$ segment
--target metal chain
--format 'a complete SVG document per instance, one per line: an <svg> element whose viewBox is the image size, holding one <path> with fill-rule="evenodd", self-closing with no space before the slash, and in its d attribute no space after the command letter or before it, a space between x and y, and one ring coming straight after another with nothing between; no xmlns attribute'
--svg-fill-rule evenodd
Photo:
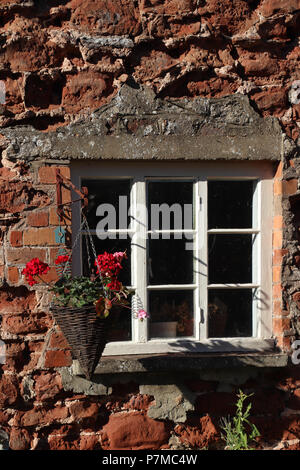
<svg viewBox="0 0 300 470"><path fill-rule="evenodd" d="M81 235L81 232L86 222L82 221L78 232L74 241L72 247L71 253L73 254L73 252L76 246ZM64 267L62 274L62 276L63 276L65 272L68 268L70 265L70 257Z"/></svg>
<svg viewBox="0 0 300 470"><path fill-rule="evenodd" d="M88 265L89 270L90 272L92 267L91 263L91 260L89 246L89 241L87 236L85 236L86 250L87 251Z"/></svg>
<svg viewBox="0 0 300 470"><path fill-rule="evenodd" d="M95 247L92 236L90 232L89 226L86 218L84 214L82 212L82 217L85 224L86 231L87 231L90 243L93 253L94 258L96 263L97 268L98 266L98 271L100 279L102 285L103 287L103 280L101 272L100 267L97 256ZM108 294L106 290L104 289L103 288L105 297L108 298Z"/></svg>
<svg viewBox="0 0 300 470"><path fill-rule="evenodd" d="M85 228L87 232L88 238L86 238L86 244L88 257L88 261L89 269L91 268L91 261L89 248L88 243L89 242L91 247L93 256L95 260L99 275L101 284L103 287L103 280L101 272L99 263L97 257L95 246L93 240L89 227L87 220L84 214L81 209L81 213L82 221L80 227L74 241L72 245L72 249L71 253L73 254L75 248L81 235L83 228ZM70 266L70 256L68 260L65 264L64 268L62 272L61 277L63 277L65 273ZM108 298L108 294L106 290L104 289L103 289L105 297ZM51 301L52 306L52 302L53 298Z"/></svg>

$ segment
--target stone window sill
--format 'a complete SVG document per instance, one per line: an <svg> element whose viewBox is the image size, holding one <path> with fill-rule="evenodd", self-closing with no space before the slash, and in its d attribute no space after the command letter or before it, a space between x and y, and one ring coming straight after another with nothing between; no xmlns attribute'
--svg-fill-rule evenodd
<svg viewBox="0 0 300 470"><path fill-rule="evenodd" d="M240 368L247 367L262 368L285 367L288 363L288 355L275 348L274 342L269 339L267 343L262 340L260 348L256 342L256 347L235 349L230 348L228 344L223 350L205 351L203 347L201 351L196 351L175 352L171 353L161 352L149 354L136 354L104 356L103 355L94 373L96 375L134 373L185 372L193 371ZM79 363L75 359L72 366L72 371L74 375L83 375L80 369Z"/></svg>

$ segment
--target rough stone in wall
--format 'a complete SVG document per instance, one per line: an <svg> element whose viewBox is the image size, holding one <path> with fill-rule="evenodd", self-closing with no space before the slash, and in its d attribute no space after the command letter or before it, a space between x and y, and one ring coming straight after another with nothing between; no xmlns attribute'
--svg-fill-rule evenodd
<svg viewBox="0 0 300 470"><path fill-rule="evenodd" d="M175 100L159 99L151 88L139 85L135 82L130 81L123 85L117 95L106 106L77 122L51 132L41 133L29 126L3 129L1 134L6 138L3 153L6 159L13 162L22 161L27 163L42 159L50 160L91 159L124 159L128 160L177 159L213 160L220 159L263 160L280 160L284 134L277 120L272 117L262 118L251 106L247 97L241 94L215 99L200 98ZM217 133L218 139L212 139Z"/></svg>
<svg viewBox="0 0 300 470"><path fill-rule="evenodd" d="M128 76L132 76L139 84L146 84L162 97L220 97L240 92L248 95L251 103L263 115L278 116L288 135L295 139L299 137L300 104L292 99L290 92L299 78L299 42L300 0L223 1L211 0L93 0L60 2L2 1L0 7L1 27L0 78L6 85L6 103L1 112L1 126L32 124L41 131L64 125L89 113L111 100Z"/></svg>

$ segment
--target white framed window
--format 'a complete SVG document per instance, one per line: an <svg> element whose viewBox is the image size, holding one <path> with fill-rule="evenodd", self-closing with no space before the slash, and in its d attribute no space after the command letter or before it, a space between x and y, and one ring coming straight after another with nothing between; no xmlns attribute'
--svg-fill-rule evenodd
<svg viewBox="0 0 300 470"><path fill-rule="evenodd" d="M216 350L220 351L262 349L270 346L272 305L272 166L265 162L162 162L103 162L74 162L71 168L72 181L77 187L88 186L89 206L87 216L97 252L126 250L129 257L121 279L133 292L132 302L133 314L125 312L114 323L112 339L105 348L104 355ZM74 275L84 274L87 261L86 232L81 232L79 246L72 258ZM78 203L72 218L72 233L76 235L80 227L80 212ZM142 307L151 317L142 323L134 315ZM108 227L107 217L111 207L115 211Z"/></svg>

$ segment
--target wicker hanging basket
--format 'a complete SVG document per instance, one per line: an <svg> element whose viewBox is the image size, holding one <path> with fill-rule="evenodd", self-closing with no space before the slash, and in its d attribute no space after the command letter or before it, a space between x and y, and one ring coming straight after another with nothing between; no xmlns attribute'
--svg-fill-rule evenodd
<svg viewBox="0 0 300 470"><path fill-rule="evenodd" d="M75 359L77 359L86 378L91 381L96 367L101 357L107 341L107 319L100 318L96 316L95 305L87 306L80 308L73 308L57 306L52 305L50 310L63 333L72 350Z"/></svg>

